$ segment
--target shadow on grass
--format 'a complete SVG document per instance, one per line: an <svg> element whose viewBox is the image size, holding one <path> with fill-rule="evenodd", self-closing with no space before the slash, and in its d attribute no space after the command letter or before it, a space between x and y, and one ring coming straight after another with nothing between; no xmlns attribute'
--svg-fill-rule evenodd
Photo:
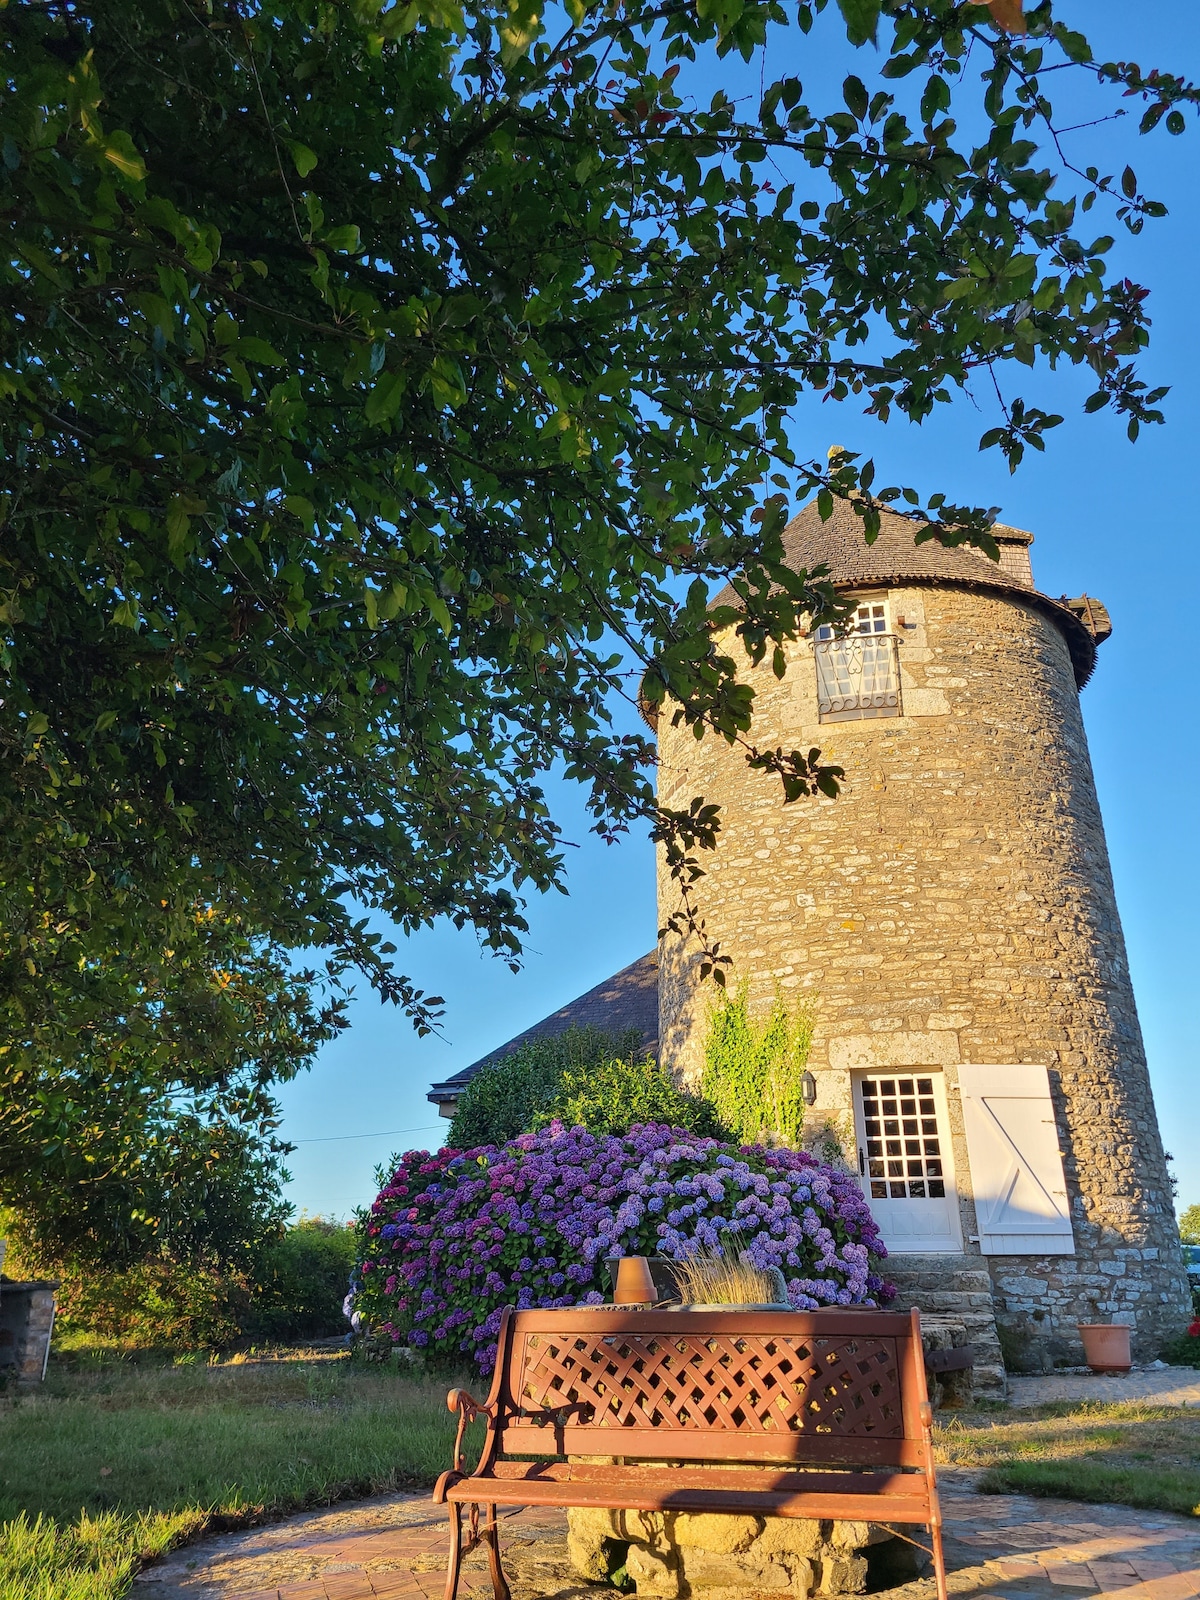
<svg viewBox="0 0 1200 1600"><path fill-rule="evenodd" d="M1039 1413L950 1419L937 1429L937 1452L943 1462L987 1468L978 1485L982 1493L1018 1493L1095 1503L1107 1503L1200 1516L1200 1409L1132 1403L1074 1405L1058 1403L1039 1408Z"/></svg>
<svg viewBox="0 0 1200 1600"><path fill-rule="evenodd" d="M1103 1504L1121 1504L1140 1509L1167 1510L1190 1516L1200 1516L1200 1473L1153 1468L1110 1465L1100 1461L1064 1461L1022 1461L989 1468L978 1481L978 1492L989 1494L1019 1494Z"/></svg>

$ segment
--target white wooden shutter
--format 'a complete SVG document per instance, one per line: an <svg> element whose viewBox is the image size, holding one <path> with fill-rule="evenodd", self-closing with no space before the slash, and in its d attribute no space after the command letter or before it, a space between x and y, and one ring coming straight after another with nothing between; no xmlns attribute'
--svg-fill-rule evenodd
<svg viewBox="0 0 1200 1600"><path fill-rule="evenodd" d="M1040 1064L958 1066L967 1147L982 1251L989 1255L1071 1255L1075 1253L1063 1167L1047 1072Z"/></svg>

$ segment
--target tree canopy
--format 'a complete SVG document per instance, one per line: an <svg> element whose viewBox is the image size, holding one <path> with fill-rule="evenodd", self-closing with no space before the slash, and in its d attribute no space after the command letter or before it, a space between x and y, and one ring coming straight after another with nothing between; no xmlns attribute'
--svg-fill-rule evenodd
<svg viewBox="0 0 1200 1600"><path fill-rule="evenodd" d="M787 571L779 538L789 499L851 495L870 538L882 504L919 511L913 534L992 549L988 512L876 482L870 462L805 460L789 442L788 409L807 392L918 420L980 375L997 384L997 414L981 441L1016 462L1060 420L1010 391L1010 372L1040 364L1082 364L1096 377L1087 408L1114 407L1135 431L1159 413L1133 362L1148 338L1144 288L1111 273L1092 207L1133 231L1162 211L1133 174L1073 169L1058 150L1048 73L1064 66L1140 103L1143 130L1180 131L1197 91L1169 74L1102 62L1050 10L932 0L574 0L543 16L538 0L206 0L13 0L0 12L4 348L0 380L0 913L3 929L4 1072L140 1074L166 1036L124 1032L120 1062L104 1046L126 1016L167 1016L189 984L218 997L222 963L188 966L209 911L285 975L292 950L324 950L332 985L354 967L428 1028L438 1001L415 990L362 913L380 911L405 931L447 915L510 960L521 950L521 890L562 884L563 854L540 780L556 761L584 786L601 837L650 819L686 888L720 819L699 800L680 814L655 810L648 739L614 733L611 707L638 673L643 694L779 774L788 800L837 783L818 753L755 750L751 695L715 635L731 625L751 658L781 657L802 613L836 613L822 575ZM757 106L688 90L699 57L750 57L786 29L801 68L807 37L826 28L879 44L839 86L765 79ZM333 1015L314 1002L288 1060L300 1065ZM708 608L713 579L732 579L739 604Z"/></svg>
<svg viewBox="0 0 1200 1600"><path fill-rule="evenodd" d="M155 963L145 941L129 953L115 940L79 960L79 938L70 938L74 960L11 986L5 997L5 1048L0 1057L0 1198L18 1209L17 1233L42 1263L123 1265L153 1255L243 1263L250 1251L276 1231L291 1209L280 1198L287 1147L275 1137L280 1115L271 1088L295 1075L343 1024L341 998L321 1005L316 972L287 963L262 938L210 907L179 917ZM42 946L59 954L51 937Z"/></svg>

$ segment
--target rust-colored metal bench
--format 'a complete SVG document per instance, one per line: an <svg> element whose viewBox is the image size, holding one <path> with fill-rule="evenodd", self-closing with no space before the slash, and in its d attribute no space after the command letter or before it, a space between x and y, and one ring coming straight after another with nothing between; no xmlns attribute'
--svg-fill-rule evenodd
<svg viewBox="0 0 1200 1600"><path fill-rule="evenodd" d="M482 1405L462 1389L451 1390L447 1405L460 1416L452 1468L436 1482L434 1501L449 1506L451 1536L445 1600L455 1600L462 1554L485 1542L497 1600L510 1600L498 1542L498 1505L538 1505L656 1511L733 1512L806 1519L846 1519L928 1527L939 1600L947 1599L919 1313L826 1310L816 1313L585 1309L505 1312L490 1395ZM463 1470L464 1429L478 1416L486 1417L486 1439L473 1472ZM464 1550L460 1514L470 1507L470 1538ZM619 1457L620 1465L568 1458Z"/></svg>

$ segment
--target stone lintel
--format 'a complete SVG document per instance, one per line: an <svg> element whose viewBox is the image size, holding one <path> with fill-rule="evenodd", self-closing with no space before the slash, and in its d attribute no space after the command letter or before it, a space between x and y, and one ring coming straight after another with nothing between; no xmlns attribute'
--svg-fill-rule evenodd
<svg viewBox="0 0 1200 1600"><path fill-rule="evenodd" d="M952 1065L960 1061L958 1034L951 1030L933 1031L902 1031L884 1034L858 1035L830 1040L828 1046L830 1067L844 1071L887 1068Z"/></svg>

